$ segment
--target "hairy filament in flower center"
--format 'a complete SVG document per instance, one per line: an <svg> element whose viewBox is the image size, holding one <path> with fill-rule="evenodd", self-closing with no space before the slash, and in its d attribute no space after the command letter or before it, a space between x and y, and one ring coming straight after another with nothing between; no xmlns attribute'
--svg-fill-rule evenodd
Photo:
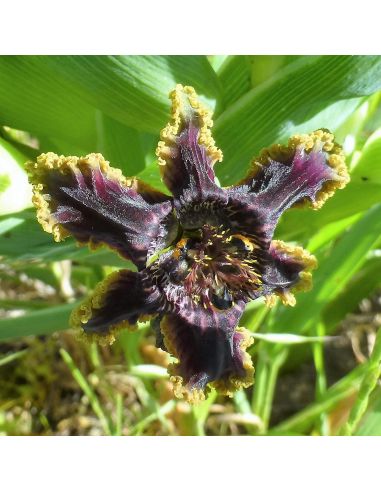
<svg viewBox="0 0 381 492"><path fill-rule="evenodd" d="M206 308L221 310L230 309L236 300L253 298L261 284L256 252L257 248L253 241L240 234L233 234L230 230L215 226L205 225L201 229L189 231L184 230L182 238L177 242L172 251L172 258L175 269L170 276L173 283L183 285L185 294L190 297L192 301L202 305Z"/></svg>

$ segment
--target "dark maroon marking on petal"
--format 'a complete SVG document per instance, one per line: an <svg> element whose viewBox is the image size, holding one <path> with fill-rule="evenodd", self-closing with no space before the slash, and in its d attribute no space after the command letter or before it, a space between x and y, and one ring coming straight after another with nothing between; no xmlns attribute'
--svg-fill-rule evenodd
<svg viewBox="0 0 381 492"><path fill-rule="evenodd" d="M262 275L263 289L263 295L268 295L274 292L287 292L300 281L299 275L307 267L300 257L293 256L278 248L272 243L262 263L263 271Z"/></svg>
<svg viewBox="0 0 381 492"><path fill-rule="evenodd" d="M195 125L190 122L188 127L185 128L176 139L177 145L171 148L172 156L162 179L173 194L175 198L180 199L182 203L199 202L206 199L218 198L222 192L221 188L214 182L215 174L210 159L207 154L205 147L198 143L199 134L199 130Z"/></svg>
<svg viewBox="0 0 381 492"><path fill-rule="evenodd" d="M185 310L176 314L166 315L163 319L161 327L164 333L165 341L168 345L167 350L172 350L179 361L176 371L182 378L189 389L203 389L207 383L227 378L233 375L242 376L246 373L242 364L242 355L239 346L241 338L234 332L244 307L242 302L227 311L215 312L197 307L193 310Z"/></svg>
<svg viewBox="0 0 381 492"><path fill-rule="evenodd" d="M296 151L291 163L283 163L271 160L267 165L263 165L261 169L250 182L240 186L233 187L228 190L229 194L237 199L241 194L243 201L249 201L255 208L268 216L268 222L275 224L283 212L293 205L306 199L315 202L316 195L322 188L323 184L327 181L337 180L338 177L334 169L327 164L327 153L322 150L315 149L308 153L300 146Z"/></svg>
<svg viewBox="0 0 381 492"><path fill-rule="evenodd" d="M90 167L65 174L52 170L47 177L47 190L52 198L53 215L60 224L80 242L90 242L95 245L103 243L115 249L124 257L130 259L140 268L144 268L147 256L147 252L153 242L162 228L171 225L171 221L165 220L172 212L172 203L166 196L150 189L142 189L142 195L134 189L123 186L117 180L113 180L103 174L98 167ZM160 202L154 203L154 198L161 198Z"/></svg>
<svg viewBox="0 0 381 492"><path fill-rule="evenodd" d="M82 325L85 333L90 334L107 335L111 327L126 321L130 324L135 324L140 316L154 314L160 311L161 307L161 296L156 286L151 283L151 280L145 271L139 272L132 272L128 270L120 270L109 283L105 279L106 292L102 302L102 307L98 309L92 308L93 316L88 322Z"/></svg>

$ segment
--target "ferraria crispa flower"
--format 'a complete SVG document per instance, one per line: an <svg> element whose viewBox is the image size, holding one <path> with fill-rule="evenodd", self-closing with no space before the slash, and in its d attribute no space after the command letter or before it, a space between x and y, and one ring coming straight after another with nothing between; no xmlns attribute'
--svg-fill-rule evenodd
<svg viewBox="0 0 381 492"><path fill-rule="evenodd" d="M214 164L222 159L222 152L216 147L210 131L212 124L210 112L201 105L193 88L178 85L171 94L172 120L162 131L157 154L163 181L173 196L163 194L135 178L126 178L99 154L91 154L83 158L58 156L52 153L43 154L28 166L39 223L59 241L71 235L81 244L87 243L92 248L105 244L136 265L137 271L121 270L112 274L97 286L92 296L73 312L70 323L93 339L113 342L116 331L151 317L157 333L157 344L179 360L169 368L177 395L193 400L202 398L209 384L225 394L252 384L254 370L246 348L252 344L250 332L237 326L247 301L263 296L271 303L278 295L284 304L294 305L294 291L309 289L312 269L316 266L315 258L306 251L272 239L277 222L284 211L293 206L309 205L316 209L338 188L344 187L348 180L342 149L327 130L318 130L309 135L293 135L286 146L278 145L265 149L253 161L246 178L234 186L222 188L215 181Z"/></svg>

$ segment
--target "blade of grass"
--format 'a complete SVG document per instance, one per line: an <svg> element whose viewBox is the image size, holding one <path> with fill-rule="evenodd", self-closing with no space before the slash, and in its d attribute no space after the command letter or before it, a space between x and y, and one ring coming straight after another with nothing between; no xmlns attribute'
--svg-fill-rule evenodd
<svg viewBox="0 0 381 492"><path fill-rule="evenodd" d="M59 244L55 243L51 235L45 233L37 222L34 210L25 210L16 214L8 215L1 218L0 223L0 255L14 260L25 261L57 261L67 259L75 260L88 264L96 264L109 265L127 268L134 268L132 264L106 248L95 251L90 254L87 247L80 247L70 238ZM25 247L25 238L28 237L28 248Z"/></svg>
<svg viewBox="0 0 381 492"><path fill-rule="evenodd" d="M368 258L362 267L346 286L342 293L338 296L324 308L322 315L325 324L330 332L341 320L345 318L346 314L354 311L361 301L363 299L369 298L381 285L381 258L375 257L373 258Z"/></svg>
<svg viewBox="0 0 381 492"><path fill-rule="evenodd" d="M373 206L381 202L381 185L365 182L361 183L355 182L350 182L344 190L341 190L325 204L322 210L316 211L309 209L290 209L285 215L277 228L276 235L284 240L298 240L312 237L323 227L343 219L346 219L360 212L364 212Z"/></svg>
<svg viewBox="0 0 381 492"><path fill-rule="evenodd" d="M89 384L86 378L79 369L74 362L72 358L69 353L65 350L61 348L60 350L60 354L62 358L68 367L73 377L82 390L89 400L91 406L94 412L100 421L104 431L108 435L113 435L111 423L109 417L107 417L95 393Z"/></svg>
<svg viewBox="0 0 381 492"><path fill-rule="evenodd" d="M267 381L267 385L265 393L264 392L263 406L260 410L258 417L260 418L263 423L263 431L266 432L269 424L271 413L272 407L272 403L275 391L277 380L279 373L281 367L286 359L288 354L287 350L284 351L276 356L270 365L269 370Z"/></svg>
<svg viewBox="0 0 381 492"><path fill-rule="evenodd" d="M249 57L251 68L251 81L253 88L265 82L272 78L279 70L283 68L287 65L294 62L300 58L302 58L298 55L280 55L276 56L272 55L253 55Z"/></svg>
<svg viewBox="0 0 381 492"><path fill-rule="evenodd" d="M10 363L22 357L26 354L27 350L26 349L24 350L18 351L4 356L0 358L0 367Z"/></svg>
<svg viewBox="0 0 381 492"><path fill-rule="evenodd" d="M356 431L353 435L358 436L381 436L381 392L379 386L371 393L370 403L368 408L365 414L361 420L359 425Z"/></svg>
<svg viewBox="0 0 381 492"><path fill-rule="evenodd" d="M341 435L352 435L364 414L368 406L370 395L376 386L381 373L381 329L378 329L374 346L368 364L367 370L362 380L356 400L351 410L348 421L345 423L340 432Z"/></svg>
<svg viewBox="0 0 381 492"><path fill-rule="evenodd" d="M69 317L71 312L77 304L66 304L31 312L25 315L13 318L0 319L0 340L4 340L27 336L34 335L45 335L50 334L56 331L65 330L69 328Z"/></svg>
<svg viewBox="0 0 381 492"><path fill-rule="evenodd" d="M344 399L356 392L364 376L368 369L368 364L364 363L353 370L343 378L328 389L320 401L314 403L308 406L304 409L286 420L270 429L268 435L281 435L289 433L296 433L300 434L305 433L312 428L314 424L320 417L322 413L327 413L332 410Z"/></svg>
<svg viewBox="0 0 381 492"><path fill-rule="evenodd" d="M112 166L120 168L125 176L134 176L145 168L145 150L143 146L143 140L140 132L121 123L99 112L99 125L98 130L102 135L103 145L101 150L106 159L110 161Z"/></svg>
<svg viewBox="0 0 381 492"><path fill-rule="evenodd" d="M313 357L316 373L316 378L315 393L316 401L321 401L321 400L327 389L327 381L325 371L324 356L323 345L322 341L317 341L313 346ZM329 432L327 415L324 411L321 415L319 419L319 429L321 435L328 435ZM324 323L320 322L316 324L316 333L318 337L325 338L325 328Z"/></svg>
<svg viewBox="0 0 381 492"><path fill-rule="evenodd" d="M89 344L89 354L91 362L94 368L94 369L98 370L101 369L102 365L101 357L100 356L98 346L95 342L93 342Z"/></svg>
<svg viewBox="0 0 381 492"><path fill-rule="evenodd" d="M130 429L130 435L141 435L145 429L148 425L156 420L160 420L173 410L174 410L177 402L170 400L160 407L156 404L155 410L150 414L141 420L140 422Z"/></svg>
<svg viewBox="0 0 381 492"><path fill-rule="evenodd" d="M123 408L123 399L122 394L118 392L116 395L115 399L116 403L116 414L115 435L117 436L121 436L123 431L123 423L124 419Z"/></svg>
<svg viewBox="0 0 381 492"><path fill-rule="evenodd" d="M313 336L305 336L288 333L259 333L255 333L255 338L266 342L271 344L288 345L295 345L308 343L312 343L321 342L319 343L327 342L333 339L335 337L319 336L321 335Z"/></svg>
<svg viewBox="0 0 381 492"><path fill-rule="evenodd" d="M193 419L194 420L193 425L196 431L196 435L201 436L205 436L205 423L210 411L210 409L217 397L217 393L213 388L207 398L203 401L196 405L192 407L192 411Z"/></svg>
<svg viewBox="0 0 381 492"><path fill-rule="evenodd" d="M129 369L129 373L133 375L141 378L156 379L163 379L168 378L167 370L163 367L153 364L140 364L136 365L132 365Z"/></svg>

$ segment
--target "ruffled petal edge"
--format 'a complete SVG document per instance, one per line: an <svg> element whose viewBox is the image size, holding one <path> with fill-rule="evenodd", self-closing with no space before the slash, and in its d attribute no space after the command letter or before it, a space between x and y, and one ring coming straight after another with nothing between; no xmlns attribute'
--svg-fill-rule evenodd
<svg viewBox="0 0 381 492"><path fill-rule="evenodd" d="M72 235L54 218L53 212L50 207L50 200L45 187L45 182L46 176L50 171L57 170L64 174L67 172L74 172L81 165L98 165L102 173L109 178L118 182L122 186L130 188L134 180L125 178L119 169L112 168L100 153L92 153L84 157L70 156L66 157L62 155L60 156L52 152L48 152L37 157L36 161L30 161L26 163L25 167L28 173L29 181L32 185L33 193L32 201L37 210L37 220L45 231L52 234L55 241L59 242ZM95 250L102 246L102 244L89 244L90 249Z"/></svg>
<svg viewBox="0 0 381 492"><path fill-rule="evenodd" d="M212 112L205 107L199 100L195 90L190 86L184 86L177 84L175 88L170 94L170 98L172 103L171 114L171 120L164 128L159 135L161 139L158 144L156 152L162 176L165 172L165 167L167 164L167 160L171 158L171 147L176 145L176 138L179 134L185 121L190 121L193 114L197 115L199 132L199 144L205 147L206 152L211 161L211 165L218 161L221 162L223 158L222 151L216 147L210 128L213 127Z"/></svg>
<svg viewBox="0 0 381 492"><path fill-rule="evenodd" d="M113 344L116 339L117 333L124 329L128 329L134 331L138 328L136 323L132 324L126 320L122 321L111 326L106 334L102 335L98 333L86 333L82 326L87 323L93 316L95 312L105 306L105 301L110 285L119 279L120 275L120 271L115 271L107 276L104 280L97 284L91 295L90 295L76 308L72 311L69 322L70 325L76 332L78 339L88 342L96 342L103 346ZM138 322L144 322L150 320L153 315L144 314L138 317Z"/></svg>
<svg viewBox="0 0 381 492"><path fill-rule="evenodd" d="M298 281L288 290L283 292L279 291L265 296L265 302L267 306L271 308L276 304L276 300L279 298L284 305L294 307L296 304L296 299L294 294L298 292L305 292L311 290L312 286L312 270L317 269L317 261L316 257L300 246L294 246L279 240L273 240L271 244L279 253L283 253L289 256L301 264L304 268L300 272Z"/></svg>
<svg viewBox="0 0 381 492"><path fill-rule="evenodd" d="M262 150L259 156L252 160L248 174L239 184L246 184L249 180L254 179L261 169L272 161L284 162L291 161L298 147L303 148L307 153L316 148L320 148L328 154L327 163L335 172L335 178L324 182L321 189L317 192L314 202L306 199L294 205L296 207L310 206L314 209L320 209L326 200L334 194L336 190L344 188L350 179L345 161L345 156L341 146L335 140L334 135L325 129L320 129L308 134L297 134L289 138L287 145L275 144Z"/></svg>
<svg viewBox="0 0 381 492"><path fill-rule="evenodd" d="M178 373L180 362L170 363L167 369L172 384L175 397L179 399L183 399L189 403L194 404L200 403L206 399L209 393L211 388L216 389L220 394L232 397L234 393L240 389L247 388L254 384L254 377L255 369L251 358L247 350L254 342L254 337L250 331L242 327L235 328L235 335L240 338L237 349L240 351L242 358L242 368L244 371L244 375L240 377L231 374L228 378L216 380L208 383L204 389L190 388L184 382L184 378ZM164 342L167 351L171 353L175 357L179 360L176 345L172 339L170 330L166 328L165 323L161 323L160 328L164 338Z"/></svg>

